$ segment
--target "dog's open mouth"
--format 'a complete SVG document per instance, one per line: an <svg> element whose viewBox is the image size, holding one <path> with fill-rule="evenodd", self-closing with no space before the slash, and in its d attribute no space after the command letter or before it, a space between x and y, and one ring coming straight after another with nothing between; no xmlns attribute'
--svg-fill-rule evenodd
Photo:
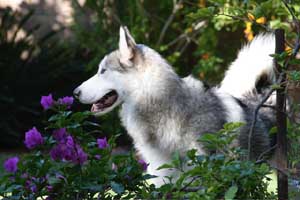
<svg viewBox="0 0 300 200"><path fill-rule="evenodd" d="M92 105L91 110L91 112L97 113L98 112L103 112L114 105L117 101L118 99L118 95L116 91L114 89L103 96L102 98Z"/></svg>

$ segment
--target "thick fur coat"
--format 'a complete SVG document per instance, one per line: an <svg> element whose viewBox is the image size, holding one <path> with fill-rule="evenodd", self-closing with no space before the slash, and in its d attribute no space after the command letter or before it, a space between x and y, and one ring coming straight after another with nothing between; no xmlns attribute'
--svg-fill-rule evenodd
<svg viewBox="0 0 300 200"><path fill-rule="evenodd" d="M202 82L191 77L181 78L176 74L171 66L154 50L144 45L137 45L127 28L120 27L119 49L107 55L100 63L98 73L90 79L81 84L73 93L83 103L93 104L93 111L97 115L101 115L110 111L118 105L122 105L120 113L122 123L133 140L135 148L149 165L148 173L159 176L152 181L158 186L164 183L164 176L174 173L168 170L156 170L159 166L170 161L173 152L178 151L183 154L189 149L196 148L198 154L207 154L203 147L197 140L202 134L215 132L221 129L226 122L244 122L245 126L241 128L237 143L246 149L248 145L248 136L254 108L261 98L256 86L258 80L265 75L270 83L274 82L273 59L269 55L274 53L275 44L273 35L261 35L257 37L240 51L237 58L230 66L223 81L219 87L207 89L203 86ZM254 158L270 147L268 131L273 125L273 110L266 108L259 113L253 136L251 156ZM112 102L106 101L108 94L111 94ZM272 99L268 102L273 103Z"/></svg>

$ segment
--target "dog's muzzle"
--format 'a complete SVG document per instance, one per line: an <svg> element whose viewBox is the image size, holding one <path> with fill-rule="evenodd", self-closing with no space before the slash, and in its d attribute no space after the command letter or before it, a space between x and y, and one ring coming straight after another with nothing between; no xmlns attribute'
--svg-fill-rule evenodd
<svg viewBox="0 0 300 200"><path fill-rule="evenodd" d="M73 92L74 97L77 99L79 99L81 94L81 90L77 87Z"/></svg>

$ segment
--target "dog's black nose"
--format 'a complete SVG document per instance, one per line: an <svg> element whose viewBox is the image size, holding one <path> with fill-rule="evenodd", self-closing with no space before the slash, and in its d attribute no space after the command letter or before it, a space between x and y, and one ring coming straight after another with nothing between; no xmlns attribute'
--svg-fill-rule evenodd
<svg viewBox="0 0 300 200"><path fill-rule="evenodd" d="M81 90L78 88L76 88L73 92L74 97L78 99L79 99L79 98L81 94Z"/></svg>

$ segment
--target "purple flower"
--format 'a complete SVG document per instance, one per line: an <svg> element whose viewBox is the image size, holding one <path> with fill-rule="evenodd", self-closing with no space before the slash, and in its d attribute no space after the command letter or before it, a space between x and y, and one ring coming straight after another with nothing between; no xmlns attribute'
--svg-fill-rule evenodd
<svg viewBox="0 0 300 200"><path fill-rule="evenodd" d="M51 158L56 161L59 160L61 160L63 158L63 154L61 153L63 153L60 147L60 145L58 145L51 149L50 154Z"/></svg>
<svg viewBox="0 0 300 200"><path fill-rule="evenodd" d="M106 137L102 139L97 139L98 148L103 149L107 148L108 146L108 145Z"/></svg>
<svg viewBox="0 0 300 200"><path fill-rule="evenodd" d="M65 143L61 143L57 145L51 149L50 154L50 155L52 159L57 161L58 160L72 160L74 154L73 150L74 151L73 147L68 147Z"/></svg>
<svg viewBox="0 0 300 200"><path fill-rule="evenodd" d="M75 143L72 137L73 136L67 136L67 138L64 142L60 143L53 148L52 149L50 152L50 155L53 160L61 160L70 161L74 163L75 164L80 164L80 165L84 164L87 160L88 156L87 155L79 145Z"/></svg>
<svg viewBox="0 0 300 200"><path fill-rule="evenodd" d="M62 175L58 173L56 173L56 178L58 178L64 180L66 183L67 181L67 179Z"/></svg>
<svg viewBox="0 0 300 200"><path fill-rule="evenodd" d="M74 148L74 147L69 146L65 144L61 144L60 147L61 145L61 150L63 158L63 160L70 161L75 160L76 158L76 152Z"/></svg>
<svg viewBox="0 0 300 200"><path fill-rule="evenodd" d="M132 177L128 175L125 175L124 178L129 181L133 180L132 179Z"/></svg>
<svg viewBox="0 0 300 200"><path fill-rule="evenodd" d="M96 158L94 159L100 160L101 159L101 155L98 155L98 154L94 156Z"/></svg>
<svg viewBox="0 0 300 200"><path fill-rule="evenodd" d="M77 154L75 158L75 160L73 160L73 163L82 165L83 164L87 161L88 156L87 155L79 145L78 144L76 148L77 150Z"/></svg>
<svg viewBox="0 0 300 200"><path fill-rule="evenodd" d="M23 173L21 176L21 178L25 179L28 178L28 174L27 173Z"/></svg>
<svg viewBox="0 0 300 200"><path fill-rule="evenodd" d="M76 152L74 146L69 146L66 144L61 144L59 145L61 150L60 150L62 155L62 159L66 160L67 161L71 161L76 159Z"/></svg>
<svg viewBox="0 0 300 200"><path fill-rule="evenodd" d="M75 143L72 137L73 136L68 135L65 128L61 128L61 129L56 130L53 132L53 136L59 143L58 145L53 148L50 152L50 155L53 160L65 160L69 161L74 159L76 151L75 148Z"/></svg>
<svg viewBox="0 0 300 200"><path fill-rule="evenodd" d="M141 166L144 172L145 171L146 171L148 167L148 165L143 159L139 159L141 160L138 160L138 162Z"/></svg>
<svg viewBox="0 0 300 200"><path fill-rule="evenodd" d="M56 141L60 142L64 141L67 137L67 135L66 128L61 128L53 131L53 136Z"/></svg>
<svg viewBox="0 0 300 200"><path fill-rule="evenodd" d="M24 142L27 148L32 149L35 147L44 143L44 141L43 137L42 137L40 132L34 127L33 128L25 133L25 140Z"/></svg>
<svg viewBox="0 0 300 200"><path fill-rule="evenodd" d="M4 167L7 172L11 172L12 173L16 172L18 168L17 165L19 161L19 158L17 157L12 157L8 159L7 159L4 164Z"/></svg>
<svg viewBox="0 0 300 200"><path fill-rule="evenodd" d="M67 105L68 107L68 108L73 104L74 100L74 98L70 96L65 96L67 97L60 98L58 99L58 103L62 105Z"/></svg>
<svg viewBox="0 0 300 200"><path fill-rule="evenodd" d="M25 187L32 192L35 193L37 192L37 188L36 184L31 181L32 180L27 180L25 183Z"/></svg>
<svg viewBox="0 0 300 200"><path fill-rule="evenodd" d="M49 96L43 96L42 95L41 100L40 102L42 106L44 109L44 110L48 110L50 108L54 105L54 101L52 95L52 94L47 95Z"/></svg>
<svg viewBox="0 0 300 200"><path fill-rule="evenodd" d="M75 146L74 140L73 140L72 136L67 136L66 141L66 143L67 147L72 148L76 147Z"/></svg>
<svg viewBox="0 0 300 200"><path fill-rule="evenodd" d="M38 192L37 191L37 186L34 184L32 184L30 188L30 190L34 193Z"/></svg>
<svg viewBox="0 0 300 200"><path fill-rule="evenodd" d="M53 188L53 186L49 185L47 185L46 188L48 192L52 192Z"/></svg>

